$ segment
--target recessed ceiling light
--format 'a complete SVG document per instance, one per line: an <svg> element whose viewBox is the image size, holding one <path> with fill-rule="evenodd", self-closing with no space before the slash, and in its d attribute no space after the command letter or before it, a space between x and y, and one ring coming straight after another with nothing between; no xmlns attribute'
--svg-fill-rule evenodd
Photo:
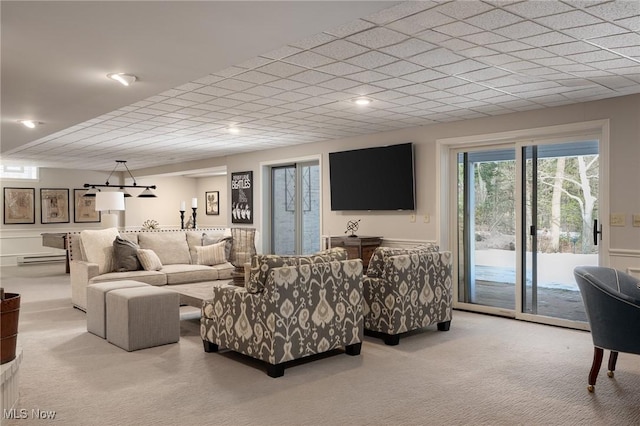
<svg viewBox="0 0 640 426"><path fill-rule="evenodd" d="M232 134L236 134L240 133L240 129L238 127L232 126L228 128L228 132Z"/></svg>
<svg viewBox="0 0 640 426"><path fill-rule="evenodd" d="M368 104L372 103L372 99L364 97L360 97L353 100L354 103L361 106L370 105Z"/></svg>
<svg viewBox="0 0 640 426"><path fill-rule="evenodd" d="M111 73L106 76L109 78L120 83L125 86L129 86L137 80L137 77L134 75L123 73Z"/></svg>
<svg viewBox="0 0 640 426"><path fill-rule="evenodd" d="M26 127L32 129L38 126L38 125L42 123L32 120L19 120L17 121Z"/></svg>

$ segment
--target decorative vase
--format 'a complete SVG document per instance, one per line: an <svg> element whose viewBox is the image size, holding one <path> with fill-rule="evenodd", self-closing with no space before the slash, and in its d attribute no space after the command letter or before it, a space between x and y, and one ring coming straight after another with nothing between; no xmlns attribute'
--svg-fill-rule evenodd
<svg viewBox="0 0 640 426"><path fill-rule="evenodd" d="M18 330L18 326L20 302L20 294L12 293L4 293L4 297L0 302L0 364L4 364L15 359L16 355L16 347Z"/></svg>

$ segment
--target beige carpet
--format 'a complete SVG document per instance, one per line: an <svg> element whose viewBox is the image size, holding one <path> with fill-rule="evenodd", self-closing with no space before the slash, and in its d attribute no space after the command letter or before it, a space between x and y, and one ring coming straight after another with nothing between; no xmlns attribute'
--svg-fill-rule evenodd
<svg viewBox="0 0 640 426"><path fill-rule="evenodd" d="M185 308L180 343L128 353L85 331L85 314L71 307L69 281L60 264L2 268L2 284L7 291L22 293L19 341L24 350L18 409L56 411L54 422L32 419L2 421L8 425L48 424L81 425L207 425L469 425L640 425L640 357L621 353L615 378L610 380L602 370L594 395L586 392L586 379L593 355L589 333L464 312L455 311L450 332L437 332L434 327L401 339L400 345L392 348L373 338L365 337L361 356L351 357L340 352L286 368L284 378L269 379L262 364L230 352L205 354L198 332L197 311Z"/></svg>

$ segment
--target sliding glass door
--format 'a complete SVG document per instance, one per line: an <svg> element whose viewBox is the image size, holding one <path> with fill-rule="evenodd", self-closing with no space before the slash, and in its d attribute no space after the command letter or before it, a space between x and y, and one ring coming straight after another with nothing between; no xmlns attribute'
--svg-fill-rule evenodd
<svg viewBox="0 0 640 426"><path fill-rule="evenodd" d="M531 141L478 149L464 149L457 151L458 193L457 242L458 273L457 305L468 309L569 326L587 322L580 294L573 276L573 268L578 265L598 265L598 221L599 158L597 140L580 139L560 142Z"/></svg>
<svg viewBox="0 0 640 426"><path fill-rule="evenodd" d="M289 255L314 253L320 249L320 179L318 162L307 162L283 166L271 167L271 252L275 254Z"/></svg>

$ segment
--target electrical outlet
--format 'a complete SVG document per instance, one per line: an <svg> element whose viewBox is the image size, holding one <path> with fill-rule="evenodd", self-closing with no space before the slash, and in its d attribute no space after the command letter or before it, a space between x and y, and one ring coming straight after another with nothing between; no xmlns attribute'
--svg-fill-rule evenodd
<svg viewBox="0 0 640 426"><path fill-rule="evenodd" d="M429 214L425 214L423 218L423 222L425 223L429 223L430 221L430 216Z"/></svg>
<svg viewBox="0 0 640 426"><path fill-rule="evenodd" d="M415 214L411 214L409 217L410 224L411 223L415 223L416 221L416 216Z"/></svg>
<svg viewBox="0 0 640 426"><path fill-rule="evenodd" d="M610 218L610 224L611 226L615 226L624 227L625 225L625 214L623 213L611 213Z"/></svg>
<svg viewBox="0 0 640 426"><path fill-rule="evenodd" d="M634 228L635 227L640 227L640 214L633 214L632 220Z"/></svg>

